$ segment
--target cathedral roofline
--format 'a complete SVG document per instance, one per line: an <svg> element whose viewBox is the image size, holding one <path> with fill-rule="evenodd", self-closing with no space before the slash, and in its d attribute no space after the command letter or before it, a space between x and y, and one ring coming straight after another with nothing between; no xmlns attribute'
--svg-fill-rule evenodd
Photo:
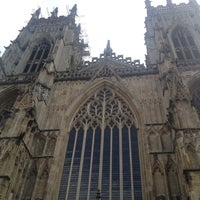
<svg viewBox="0 0 200 200"><path fill-rule="evenodd" d="M162 5L154 6L151 5L151 1L150 0L146 0L145 5L146 3L146 8L148 12L148 16L154 16L158 14L162 14L180 11L182 12L186 10L189 11L187 10L194 12L194 10L198 9L199 11L199 5L196 0L191 0L187 3L183 3L177 4L173 3L173 1L171 0L167 0L167 1L166 5Z"/></svg>
<svg viewBox="0 0 200 200"><path fill-rule="evenodd" d="M70 13L68 15L64 16L58 16L58 7L57 7L52 11L50 16L47 18L40 17L41 13L41 8L38 8L35 12L31 14L32 16L28 23L28 25L37 25L41 23L48 22L52 24L53 23L61 23L67 24L71 22L75 23L75 19L78 15L77 14L77 5L75 4L70 11Z"/></svg>

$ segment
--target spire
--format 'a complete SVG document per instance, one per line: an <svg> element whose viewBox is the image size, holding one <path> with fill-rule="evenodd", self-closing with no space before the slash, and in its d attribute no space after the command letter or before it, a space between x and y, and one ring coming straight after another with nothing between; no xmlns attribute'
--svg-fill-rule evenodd
<svg viewBox="0 0 200 200"><path fill-rule="evenodd" d="M41 8L39 8L32 14L30 15L32 15L32 19L39 19L39 16L41 12Z"/></svg>
<svg viewBox="0 0 200 200"><path fill-rule="evenodd" d="M111 57L112 55L112 48L110 46L110 40L108 40L107 43L106 49L104 49L104 56L107 57Z"/></svg>
<svg viewBox="0 0 200 200"><path fill-rule="evenodd" d="M77 17L77 4L75 4L70 11L70 15L75 17L76 15Z"/></svg>
<svg viewBox="0 0 200 200"><path fill-rule="evenodd" d="M57 17L58 13L58 7L56 7L51 13L51 17Z"/></svg>

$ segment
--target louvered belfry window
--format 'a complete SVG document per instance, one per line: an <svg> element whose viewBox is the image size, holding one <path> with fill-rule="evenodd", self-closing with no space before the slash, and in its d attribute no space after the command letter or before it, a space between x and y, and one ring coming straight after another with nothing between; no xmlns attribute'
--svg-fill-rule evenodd
<svg viewBox="0 0 200 200"><path fill-rule="evenodd" d="M200 59L200 54L198 49L195 43L194 39L191 34L186 28L179 26L177 26L174 30L172 34L172 39L177 56L178 59L181 60L198 59Z"/></svg>
<svg viewBox="0 0 200 200"><path fill-rule="evenodd" d="M106 87L100 89L84 103L76 114L73 123L73 127L70 133L66 153L59 194L59 200L70 200L74 199L81 200L87 200L96 199L96 194L99 188L101 192L102 199L129 200L142 200L142 195L141 178L137 131L134 125L134 116L126 102L114 91Z"/></svg>
<svg viewBox="0 0 200 200"><path fill-rule="evenodd" d="M34 47L23 72L24 73L36 73L40 71L44 66L47 60L50 50L51 47L49 43L45 41L39 44Z"/></svg>

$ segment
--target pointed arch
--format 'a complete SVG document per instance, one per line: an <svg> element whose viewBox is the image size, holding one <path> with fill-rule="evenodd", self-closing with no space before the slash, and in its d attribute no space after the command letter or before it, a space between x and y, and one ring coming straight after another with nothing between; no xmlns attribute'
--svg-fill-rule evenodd
<svg viewBox="0 0 200 200"><path fill-rule="evenodd" d="M160 129L159 133L160 133L162 148L163 151L167 152L171 152L173 149L172 135L172 131L168 124L164 126Z"/></svg>
<svg viewBox="0 0 200 200"><path fill-rule="evenodd" d="M53 45L52 41L48 40L50 39L43 38L41 39L37 39L36 42L33 43L34 46L31 46L31 52L28 59L25 67L23 71L23 73L36 73L40 71L44 66L47 61L48 58L52 50Z"/></svg>
<svg viewBox="0 0 200 200"><path fill-rule="evenodd" d="M96 80L88 83L81 91L81 95L72 100L72 104L67 114L69 119L70 119L68 128L65 132L69 132L70 131L72 126L72 122L74 118L77 111L96 91L103 87L109 88L114 91L116 92L116 94L120 96L126 103L129 107L131 111L134 115L134 125L137 127L141 127L143 123L142 120L140 113L140 110L139 101L136 96L131 95L127 88L122 86L124 84L120 83L119 84L119 80L113 81L108 80L110 79L104 79L100 80Z"/></svg>
<svg viewBox="0 0 200 200"><path fill-rule="evenodd" d="M130 108L131 101L123 97L124 93L107 81L102 82L93 87L83 93L85 99L80 98L76 103L83 101L78 107L73 115L65 159L59 195L59 199L65 198L69 199L73 199L81 197L83 199L95 199L97 189L102 190L102 196L107 199L111 196L112 199L133 199L137 200L142 198L142 193L140 167L140 159L139 154L137 130L135 127L136 120L135 115Z"/></svg>
<svg viewBox="0 0 200 200"><path fill-rule="evenodd" d="M165 198L166 193L165 188L164 174L164 170L162 165L157 156L154 157L153 172L154 189L156 199L162 199L164 200Z"/></svg>
<svg viewBox="0 0 200 200"><path fill-rule="evenodd" d="M35 186L37 176L38 172L37 165L36 161L33 161L31 164L31 165L28 172L24 186L23 197L22 199L31 199L32 197Z"/></svg>
<svg viewBox="0 0 200 200"><path fill-rule="evenodd" d="M171 37L176 54L176 55L179 60L181 60L200 59L200 54L199 49L198 49L194 39L191 32L186 27L179 25L177 25L173 30L171 34Z"/></svg>
<svg viewBox="0 0 200 200"><path fill-rule="evenodd" d="M161 145L160 136L157 131L153 128L152 128L147 132L149 132L148 137L149 142L149 146L150 152L160 152L161 150Z"/></svg>
<svg viewBox="0 0 200 200"><path fill-rule="evenodd" d="M169 195L171 199L181 199L181 195L179 182L178 178L177 167L174 161L169 157L168 158L166 166L166 172L167 180Z"/></svg>

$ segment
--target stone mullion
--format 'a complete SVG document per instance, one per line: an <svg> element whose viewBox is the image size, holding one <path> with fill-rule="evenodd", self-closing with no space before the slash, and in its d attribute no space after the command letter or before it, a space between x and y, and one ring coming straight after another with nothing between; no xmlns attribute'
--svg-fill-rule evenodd
<svg viewBox="0 0 200 200"><path fill-rule="evenodd" d="M85 149L86 139L88 127L88 125L85 125L84 127L84 131L83 142L81 156L80 165L78 177L77 189L76 194L76 199L79 200L80 190L81 180L82 176L82 172L84 157Z"/></svg>
<svg viewBox="0 0 200 200"><path fill-rule="evenodd" d="M106 98L104 95L104 101L102 103L102 117L101 132L101 137L100 152L100 156L99 171L98 189L101 191L102 183L102 178L103 162L103 155L104 139L104 133L106 122L105 123L106 118L105 120L106 104Z"/></svg>
<svg viewBox="0 0 200 200"><path fill-rule="evenodd" d="M43 47L40 47L40 50L42 48L42 54L41 54L37 64L37 66L34 72L37 72L39 67L41 63L44 59L43 58L45 50L45 48Z"/></svg>
<svg viewBox="0 0 200 200"><path fill-rule="evenodd" d="M66 199L68 199L68 196L70 184L72 171L72 168L74 160L75 151L77 139L78 133L78 129L76 129L76 133L74 145L73 150L72 158L70 167L68 180L66 194Z"/></svg>
<svg viewBox="0 0 200 200"><path fill-rule="evenodd" d="M39 51L39 47L37 45L37 49L35 54L32 60L28 60L28 64L30 64L29 68L27 72L28 73L30 73L31 69L34 64L36 60L36 57ZM33 49L32 50L33 52ZM32 52L31 51L31 53L32 53Z"/></svg>
<svg viewBox="0 0 200 200"><path fill-rule="evenodd" d="M120 181L120 199L123 199L123 161L122 146L122 124L121 119L119 125L118 123L119 135L119 165L120 169L119 173Z"/></svg>
<svg viewBox="0 0 200 200"><path fill-rule="evenodd" d="M93 165L92 167L93 159L94 146L95 132L95 128L93 128L93 134L92 143L91 154L90 165L89 178L88 187L87 196L87 200L90 200L90 189L91 183L92 169Z"/></svg>
<svg viewBox="0 0 200 200"><path fill-rule="evenodd" d="M129 143L129 150L130 162L130 166L131 180L131 189L132 199L134 199L134 190L133 177L133 173L132 158L132 150L131 139L131 135L130 137L131 132L130 127L128 127L128 131Z"/></svg>
<svg viewBox="0 0 200 200"><path fill-rule="evenodd" d="M113 128L111 128L110 143L110 176L109 177L110 179L109 184L110 182L109 189L109 200L112 200L112 151L113 141L112 143L113 139Z"/></svg>

